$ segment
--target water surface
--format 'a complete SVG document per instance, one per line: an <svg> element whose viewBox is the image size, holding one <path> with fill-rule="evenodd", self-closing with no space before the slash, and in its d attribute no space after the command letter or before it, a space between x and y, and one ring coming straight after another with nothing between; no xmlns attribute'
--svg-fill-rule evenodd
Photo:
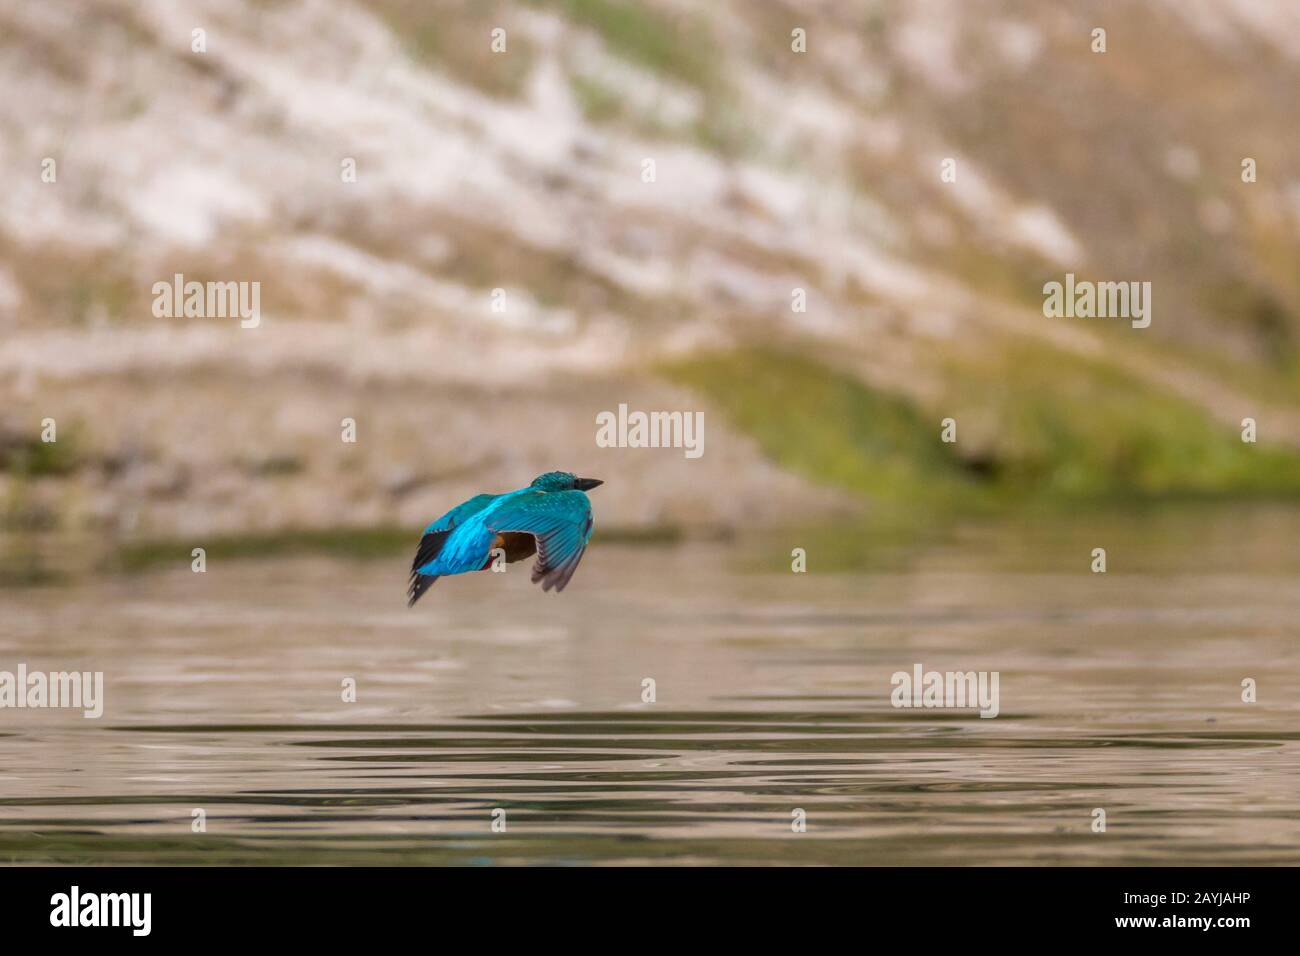
<svg viewBox="0 0 1300 956"><path fill-rule="evenodd" d="M860 566L831 550L826 533L650 548L595 545L564 595L543 595L527 581L526 567L439 582L414 611L403 607L404 559L358 563L308 558L210 564L207 574L192 574L187 551L172 570L0 590L0 669L103 670L108 688L104 717L91 721L69 711L0 710L0 859L11 862L500 864L521 863L1185 864L1300 863L1299 517L1285 508L1231 508L965 526L905 544L884 543ZM894 709L890 675L918 663L927 669L1000 672L1000 716L981 720L974 711ZM808 546L808 574L790 573L789 550ZM1108 573L1090 573L1091 548L1107 547ZM1258 682L1258 702L1242 702L1242 679ZM791 832L793 810L806 811L807 832ZM356 680L357 702L342 701L343 679ZM655 680L656 702L642 702L643 679ZM193 810L205 811L207 832L192 832ZM1093 832L1094 809L1106 810L1106 833ZM491 829L495 809L505 810L505 833Z"/></svg>

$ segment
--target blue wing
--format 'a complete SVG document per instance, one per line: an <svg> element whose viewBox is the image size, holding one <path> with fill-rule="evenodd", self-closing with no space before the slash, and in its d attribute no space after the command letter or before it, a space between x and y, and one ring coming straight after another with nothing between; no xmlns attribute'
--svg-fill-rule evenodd
<svg viewBox="0 0 1300 956"><path fill-rule="evenodd" d="M490 494L480 494L460 504L443 515L425 528L412 564L407 593L408 597L408 607L413 605L420 597L437 579L438 573L429 573L430 567L442 552L453 530L491 504L499 496Z"/></svg>
<svg viewBox="0 0 1300 956"><path fill-rule="evenodd" d="M534 583L541 582L544 592L554 587L558 593L564 589L579 564L591 535L593 523L589 498L581 490L553 492L527 492L502 503L485 516L486 526L497 534L511 532L532 534L537 542L538 559L533 568L531 578Z"/></svg>

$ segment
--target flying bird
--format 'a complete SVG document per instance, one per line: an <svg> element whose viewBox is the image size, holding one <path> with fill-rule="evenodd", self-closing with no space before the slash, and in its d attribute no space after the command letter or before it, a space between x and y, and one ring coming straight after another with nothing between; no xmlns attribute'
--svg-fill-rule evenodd
<svg viewBox="0 0 1300 956"><path fill-rule="evenodd" d="M544 591L564 589L578 566L591 535L593 524L590 501L585 492L602 484L602 480L578 477L571 473L555 471L537 476L528 487L502 494L479 494L455 507L425 528L411 570L407 593L410 608L439 577L486 569L493 564L492 551L502 549L508 564L538 554L531 576L532 583L541 582Z"/></svg>

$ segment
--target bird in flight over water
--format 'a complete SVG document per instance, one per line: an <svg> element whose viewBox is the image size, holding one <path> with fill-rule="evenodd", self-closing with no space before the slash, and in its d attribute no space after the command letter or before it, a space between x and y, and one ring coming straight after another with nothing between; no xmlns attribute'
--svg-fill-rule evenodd
<svg viewBox="0 0 1300 956"><path fill-rule="evenodd" d="M604 482L559 471L539 475L528 487L498 495L480 494L458 505L425 528L412 566L408 589L408 607L412 606L439 577L486 569L493 564L493 551L501 548L508 563L538 554L530 580L540 582L544 591L564 589L579 564L593 529L591 505L586 493Z"/></svg>

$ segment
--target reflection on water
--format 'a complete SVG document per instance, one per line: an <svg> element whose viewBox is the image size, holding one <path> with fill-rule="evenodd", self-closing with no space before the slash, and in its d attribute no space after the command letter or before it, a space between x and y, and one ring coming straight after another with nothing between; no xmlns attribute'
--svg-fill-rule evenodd
<svg viewBox="0 0 1300 956"><path fill-rule="evenodd" d="M1297 649L1300 518L1288 511L1236 509L958 529L923 545L883 545L866 569L834 571L835 555L811 542L807 575L781 564L799 536L655 549L596 546L564 595L542 595L519 570L441 581L414 611L404 608L402 561L351 564L310 558L218 565L193 575L184 552L175 571L0 592L0 669L104 670L108 702L98 722L69 711L0 710L0 860L21 862L510 863L658 862L935 864L940 863L1300 863L1300 661ZM919 663L931 670L999 670L1001 715L890 707L891 675ZM1107 548L1108 574L1089 573L1091 548ZM1241 702L1242 679L1258 681L1258 702ZM807 832L791 832L793 809L806 810ZM643 678L655 679L656 703L641 702ZM342 701L343 679L357 680L357 702ZM193 810L206 811L206 833L191 832ZM1106 833L1092 832L1094 808L1106 810ZM506 832L492 832L493 809L506 810ZM739 556L771 553L764 571Z"/></svg>

